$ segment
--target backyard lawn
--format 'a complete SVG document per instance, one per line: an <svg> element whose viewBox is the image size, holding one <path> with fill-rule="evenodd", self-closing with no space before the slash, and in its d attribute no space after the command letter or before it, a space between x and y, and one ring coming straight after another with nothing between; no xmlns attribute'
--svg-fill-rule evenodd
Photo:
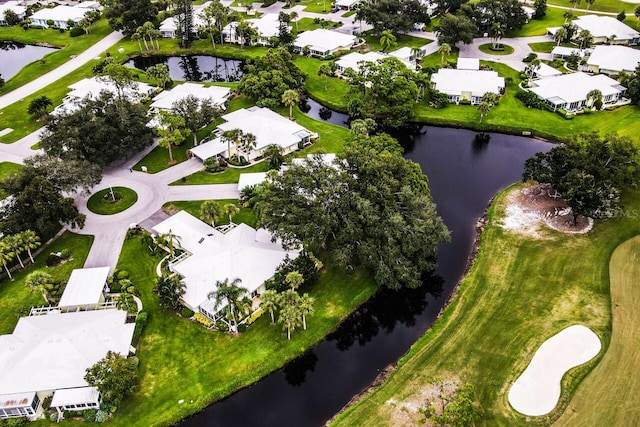
<svg viewBox="0 0 640 427"><path fill-rule="evenodd" d="M242 207L238 201L234 199L229 199L227 200L215 200L213 201L221 207L223 207L228 204L232 204L240 208L240 212L232 217L233 222L237 224L244 223L253 227L255 227L257 222L257 217L254 211L248 208ZM163 206L163 210L168 211L176 211L183 210L200 219L200 208L204 200L198 201L176 201L167 203ZM229 219L227 215L223 215L215 220L215 226L224 225L229 224Z"/></svg>
<svg viewBox="0 0 640 427"><path fill-rule="evenodd" d="M575 324L584 324L598 334L606 351L611 337L611 305L622 301L615 290L610 298L609 258L619 244L640 233L640 223L634 218L624 217L598 222L590 233L571 235L546 229L541 239L525 237L503 229L499 224L504 215L506 195L513 187L498 194L488 213L490 221L482 236L480 251L472 269L443 315L398 363L399 367L383 385L340 416L334 426L393 425L399 420L414 424L421 416L416 410L425 404L424 393L428 387L428 377L437 377L473 385L483 413L479 426L510 425L547 425L561 414L571 396L584 378L602 358L604 351L592 361L570 371L563 379L560 406L549 415L531 420L512 410L507 400L508 389L525 368L542 342L566 327ZM612 286L620 286L626 308L617 309L630 324L620 333L626 336L638 336L637 314L632 314L638 297L637 288L629 282L619 283L620 273L612 274ZM609 393L624 386L611 377L601 382L584 381L579 389L589 389L582 402L594 402L595 393ZM637 388L636 374L637 358L625 360L628 385ZM640 193L629 191L623 201L625 208L636 212L640 207ZM624 389L625 407L636 409L640 401L639 395ZM637 273L637 265L627 257L612 260L611 271L621 262ZM638 354L638 341L631 338L626 342L628 354ZM607 425L614 425L606 415L615 411L616 406L610 406L600 419ZM588 425L602 425L589 418ZM601 377L612 375L610 367ZM637 240L633 250L637 257Z"/></svg>

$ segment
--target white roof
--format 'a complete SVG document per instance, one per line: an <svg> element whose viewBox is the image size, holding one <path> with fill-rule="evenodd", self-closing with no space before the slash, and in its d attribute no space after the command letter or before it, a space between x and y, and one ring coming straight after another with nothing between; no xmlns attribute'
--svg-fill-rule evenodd
<svg viewBox="0 0 640 427"><path fill-rule="evenodd" d="M279 36L279 26L280 24L278 19L279 15L274 13L266 13L259 18L253 19L247 19L246 22L252 26L257 32L260 37L269 38ZM228 34L233 33L239 21L232 21L223 28L223 33ZM290 25L288 28L291 29Z"/></svg>
<svg viewBox="0 0 640 427"><path fill-rule="evenodd" d="M102 9L102 7L98 1L81 1L83 2L77 4L75 7L82 9L87 9L98 10Z"/></svg>
<svg viewBox="0 0 640 427"><path fill-rule="evenodd" d="M110 350L125 356L128 354L135 324L125 323L127 312L114 309L107 309L31 316L20 318L12 334L0 336L0 394L53 390L66 388L83 387L88 385L84 379L86 369L92 366Z"/></svg>
<svg viewBox="0 0 640 427"><path fill-rule="evenodd" d="M8 1L5 3L0 3L0 21L3 21L5 17L5 13L8 9L12 11L18 15L18 17L23 18L26 11L26 7L21 5L16 1Z"/></svg>
<svg viewBox="0 0 640 427"><path fill-rule="evenodd" d="M351 7L355 4L359 2L359 0L337 0L335 3L336 6L341 7L346 7L350 8Z"/></svg>
<svg viewBox="0 0 640 427"><path fill-rule="evenodd" d="M349 35L326 29L314 29L316 30L301 32L294 42L294 46L300 49L307 47L320 52L333 51L340 49L347 49L353 46L357 39L354 35Z"/></svg>
<svg viewBox="0 0 640 427"><path fill-rule="evenodd" d="M255 173L244 173L240 174L239 178L238 187L237 186L238 191L242 191L244 188L254 186L259 184L265 181L267 176L267 172L259 172Z"/></svg>
<svg viewBox="0 0 640 427"><path fill-rule="evenodd" d="M93 387L80 387L78 388L63 389L55 391L53 398L50 404L51 407L60 407L68 405L97 402L99 401L100 394L97 388Z"/></svg>
<svg viewBox="0 0 640 427"><path fill-rule="evenodd" d="M480 68L480 63L478 58L465 58L459 57L457 61L457 69L462 70L479 70Z"/></svg>
<svg viewBox="0 0 640 427"><path fill-rule="evenodd" d="M640 50L635 49L625 46L613 45L607 46L605 45L595 46L591 55L587 61L588 65L595 65L602 69L610 70L619 72L624 71L630 73L634 71L640 62Z"/></svg>
<svg viewBox="0 0 640 427"><path fill-rule="evenodd" d="M69 86L72 91L66 95L68 97L77 100L83 99L87 97L94 99L104 90L113 94L117 94L117 88L107 76L103 77L93 77L83 79ZM136 82L135 87L125 89L124 93L126 97L132 100L138 100L145 96L150 95L156 89L152 86L142 82Z"/></svg>
<svg viewBox="0 0 640 427"><path fill-rule="evenodd" d="M72 271L71 275L58 305L60 307L69 307L95 304L99 303L109 274L109 267L99 267L95 268L91 268L77 269Z"/></svg>
<svg viewBox="0 0 640 427"><path fill-rule="evenodd" d="M561 46L555 46L552 50L551 54L561 56L569 56L575 53L579 56L582 57L589 54L593 49L583 49L581 50L577 48Z"/></svg>
<svg viewBox="0 0 640 427"><path fill-rule="evenodd" d="M7 409L19 407L31 406L31 404L36 395L36 392L26 392L24 393L16 393L10 394L0 395L0 409Z"/></svg>
<svg viewBox="0 0 640 427"><path fill-rule="evenodd" d="M256 145L255 150L260 150L270 145L275 144L287 148L299 142L304 138L311 135L310 131L295 122L290 120L267 108L263 107L252 107L248 109L240 109L221 117L227 122L217 126L222 132L235 129L240 129L244 132L253 134L256 138Z"/></svg>
<svg viewBox="0 0 640 427"><path fill-rule="evenodd" d="M436 73L431 75L431 81L435 84L435 88L439 91L449 95L460 95L464 92L470 92L472 96L476 96L480 97L489 92L499 94L501 89L505 87L504 78L499 76L496 71L475 70L445 69L441 69Z"/></svg>
<svg viewBox="0 0 640 427"><path fill-rule="evenodd" d="M618 82L604 75L591 76L580 71L575 73L549 77L536 80L531 83L537 85L529 89L540 97L544 99L558 98L568 103L576 102L585 100L589 92L596 89L601 91L603 97L621 92L620 86Z"/></svg>
<svg viewBox="0 0 640 427"><path fill-rule="evenodd" d="M625 24L610 16L588 15L584 15L571 22L581 29L585 29L589 31L594 38L602 38L615 36L615 40L627 40L640 37L640 33Z"/></svg>
<svg viewBox="0 0 640 427"><path fill-rule="evenodd" d="M369 62L372 63L376 63L379 61L388 57L385 53L371 51L363 54L359 52L352 52L348 54L341 57L336 61L336 65L341 68L345 70L350 68L356 72L359 72L361 64Z"/></svg>
<svg viewBox="0 0 640 427"><path fill-rule="evenodd" d="M71 6L60 5L53 8L43 8L34 13L30 18L32 20L41 20L45 21L49 20L66 22L70 19L74 21L79 22L87 11L87 9L75 6L71 7Z"/></svg>
<svg viewBox="0 0 640 427"><path fill-rule="evenodd" d="M176 86L170 90L162 92L155 97L150 107L158 109L171 110L174 102L185 98L191 95L201 100L210 99L213 104L217 106L223 105L230 93L230 89L226 87L216 86L212 86L206 87L202 84L188 82Z"/></svg>
<svg viewBox="0 0 640 427"><path fill-rule="evenodd" d="M219 136L213 139L190 149L191 153L203 161L208 159L208 158L217 156L223 153L227 152L229 147L227 143L223 141Z"/></svg>
<svg viewBox="0 0 640 427"><path fill-rule="evenodd" d="M540 77L540 78L553 76L562 75L562 72L544 63L540 63L540 64L539 68L535 71L536 76Z"/></svg>
<svg viewBox="0 0 640 427"><path fill-rule="evenodd" d="M206 21L204 17L204 10L211 2L209 1L201 5L193 5L193 22L194 28L201 28L206 26ZM175 32L177 29L177 18L173 16L163 20L158 28L162 32Z"/></svg>
<svg viewBox="0 0 640 427"><path fill-rule="evenodd" d="M245 224L240 224L225 234L220 232L184 211L181 211L152 228L161 235L170 231L176 235L181 247L191 253L189 257L174 265L173 269L183 277L186 289L183 299L186 305L195 310L202 304L208 303L207 295L214 290L216 281L241 279L241 286L247 288L251 294L273 275L287 255L291 258L297 257L298 251L285 251L279 241L271 242L271 233L263 229L256 230Z"/></svg>

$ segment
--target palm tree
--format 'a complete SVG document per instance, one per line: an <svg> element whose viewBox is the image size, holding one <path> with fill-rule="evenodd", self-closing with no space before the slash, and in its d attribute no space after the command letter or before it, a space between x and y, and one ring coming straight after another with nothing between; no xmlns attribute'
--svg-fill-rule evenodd
<svg viewBox="0 0 640 427"><path fill-rule="evenodd" d="M603 95L601 91L597 89L596 89L589 91L586 96L587 104L591 106L595 106L597 110L601 109L597 106L600 105L601 108L602 103Z"/></svg>
<svg viewBox="0 0 640 427"><path fill-rule="evenodd" d="M148 38L152 45L152 49L154 46L154 40L155 42L155 48L159 50L159 44L157 40L160 36L160 32L156 29L152 22L146 21L142 26L142 34L144 38Z"/></svg>
<svg viewBox="0 0 640 427"><path fill-rule="evenodd" d="M477 108L480 112L480 122L482 122L483 117L487 115L492 107L497 103L498 99L498 95L492 92L488 92L483 96L481 101Z"/></svg>
<svg viewBox="0 0 640 427"><path fill-rule="evenodd" d="M565 18L564 24L573 19L575 15L571 10L567 10L563 13L563 17Z"/></svg>
<svg viewBox="0 0 640 427"><path fill-rule="evenodd" d="M274 311L278 308L278 300L279 298L277 292L273 290L266 290L260 297L261 301L260 306L265 310L269 310L271 317L271 324L275 323Z"/></svg>
<svg viewBox="0 0 640 427"><path fill-rule="evenodd" d="M269 170L279 170L283 163L284 163L283 148L276 144L271 144L263 151L263 156L265 159L269 159Z"/></svg>
<svg viewBox="0 0 640 427"><path fill-rule="evenodd" d="M14 235L9 235L4 238L4 240L11 249L16 258L17 258L22 269L24 269L24 264L19 254L24 251L24 245L20 234L12 234Z"/></svg>
<svg viewBox="0 0 640 427"><path fill-rule="evenodd" d="M290 305L281 309L278 321L283 324L283 330L287 330L287 338L289 341L291 337L291 333L300 323L301 316L300 315L300 311L298 307L294 305Z"/></svg>
<svg viewBox="0 0 640 427"><path fill-rule="evenodd" d="M416 102L418 102L424 98L426 89L430 83L430 75L426 73L416 73L414 78L419 90L417 95Z"/></svg>
<svg viewBox="0 0 640 427"><path fill-rule="evenodd" d="M327 88L327 81L329 76L333 76L334 72L334 71L330 65L324 64L319 67L318 72L318 76L324 76L324 89L326 92Z"/></svg>
<svg viewBox="0 0 640 427"><path fill-rule="evenodd" d="M156 283L153 291L158 294L159 304L164 307L168 308L172 310L177 310L181 305L180 300L185 291L185 286L179 276L164 274L156 279Z"/></svg>
<svg viewBox="0 0 640 427"><path fill-rule="evenodd" d="M293 11L289 13L289 17L290 21L295 21L296 28L296 32L298 32L298 23L297 19L299 16L297 12L295 11Z"/></svg>
<svg viewBox="0 0 640 427"><path fill-rule="evenodd" d="M145 46L145 50L148 51L149 49L147 41L147 30L144 26L141 26L137 27L133 35L132 36L132 40L134 40L138 42L141 52L142 48L139 40L143 40Z"/></svg>
<svg viewBox="0 0 640 427"><path fill-rule="evenodd" d="M168 249L171 256L173 256L175 252L174 242L179 244L181 238L169 229L168 232L161 235L159 237L161 241L161 244L166 244L167 249Z"/></svg>
<svg viewBox="0 0 640 427"><path fill-rule="evenodd" d="M257 139L255 135L251 133L247 133L241 132L239 143L241 151L246 155L247 162L251 161L250 160L250 154L252 149L256 147L257 143ZM237 156L239 156L239 152L237 150Z"/></svg>
<svg viewBox="0 0 640 427"><path fill-rule="evenodd" d="M135 33L131 35L131 40L137 42L141 53L142 53L142 45L140 42L140 41L142 38L138 31L135 32Z"/></svg>
<svg viewBox="0 0 640 427"><path fill-rule="evenodd" d="M200 217L204 220L208 220L213 227L215 227L215 219L224 213L223 209L216 201L212 200L206 200L201 204L200 209Z"/></svg>
<svg viewBox="0 0 640 427"><path fill-rule="evenodd" d="M233 222L232 220L233 216L240 212L240 208L234 204L233 203L229 203L224 206L223 210L228 216L229 220L229 224L232 224Z"/></svg>
<svg viewBox="0 0 640 427"><path fill-rule="evenodd" d="M566 39L568 35L568 31L565 27L561 27L556 31L554 35L554 39L557 43L557 46Z"/></svg>
<svg viewBox="0 0 640 427"><path fill-rule="evenodd" d="M28 287L38 291L41 293L44 299L47 304L49 303L48 293L45 285L49 285L53 284L53 280L52 276L45 272L41 270L36 270L28 275L25 280L25 285Z"/></svg>
<svg viewBox="0 0 640 427"><path fill-rule="evenodd" d="M0 243L0 259L6 271L9 278L13 281L13 278L7 264L12 261L14 257L14 253L11 247L3 240Z"/></svg>
<svg viewBox="0 0 640 427"><path fill-rule="evenodd" d="M640 25L640 5L638 6L637 6L634 12L634 14L638 20L637 25Z"/></svg>
<svg viewBox="0 0 640 427"><path fill-rule="evenodd" d="M573 9L575 10L578 5L580 5L581 1L582 0L569 0L569 1L571 4Z"/></svg>
<svg viewBox="0 0 640 427"><path fill-rule="evenodd" d="M158 85L165 89L166 83L171 80L170 73L169 69L167 65L162 63L151 66L146 70L146 74L147 78L151 78L155 79Z"/></svg>
<svg viewBox="0 0 640 427"><path fill-rule="evenodd" d="M579 39L580 44L579 46L581 50L584 49L588 48L592 45L593 41L594 40L592 35L589 31L585 29L586 30L581 30L577 37L578 41Z"/></svg>
<svg viewBox="0 0 640 427"><path fill-rule="evenodd" d="M227 158L231 160L231 152L230 154L231 143L233 142L234 146L238 146L241 137L242 131L239 129L232 129L223 132L221 136L222 141L226 141L228 146L228 154Z"/></svg>
<svg viewBox="0 0 640 427"><path fill-rule="evenodd" d="M418 60L422 52L420 48L412 48L411 51L411 56L413 57L414 65L417 71L418 64Z"/></svg>
<svg viewBox="0 0 640 427"><path fill-rule="evenodd" d="M445 60L445 57L449 55L451 53L451 49L450 45L446 43L442 43L439 48L438 51L440 53L441 57L441 64L444 64Z"/></svg>
<svg viewBox="0 0 640 427"><path fill-rule="evenodd" d="M311 297L306 293L301 296L298 306L300 312L302 316L303 328L306 331L306 316L314 314L313 302L314 304L314 298Z"/></svg>
<svg viewBox="0 0 640 427"><path fill-rule="evenodd" d="M381 32L380 41L381 48L383 52L385 52L396 44L396 38L393 34L391 30L385 30Z"/></svg>
<svg viewBox="0 0 640 427"><path fill-rule="evenodd" d="M528 69L529 69L530 77L534 77L533 76L536 72L536 71L540 69L542 63L540 59L536 58L530 62Z"/></svg>
<svg viewBox="0 0 640 427"><path fill-rule="evenodd" d="M220 34L220 40L222 47L224 44L224 38L222 34L224 28L228 22L231 11L229 8L223 5L219 2L212 2L208 7L212 9L212 14L214 18Z"/></svg>
<svg viewBox="0 0 640 427"><path fill-rule="evenodd" d="M22 233L23 237L23 241L25 245L25 248L27 251L32 264L35 263L31 251L32 249L36 249L41 246L40 238L33 230L27 230Z"/></svg>
<svg viewBox="0 0 640 427"><path fill-rule="evenodd" d="M496 21L491 27L489 31L490 36L492 39L493 49L497 49L499 45L499 40L503 37L504 33L504 32L500 23Z"/></svg>
<svg viewBox="0 0 640 427"><path fill-rule="evenodd" d="M281 100L284 105L289 107L289 116L290 120L293 120L292 109L293 111L293 106L297 105L300 101L300 97L297 91L291 89L287 89L283 94Z"/></svg>
<svg viewBox="0 0 640 427"><path fill-rule="evenodd" d="M585 0L585 3L587 3L587 10L589 10L591 6L592 6L594 2L595 4L595 0Z"/></svg>
<svg viewBox="0 0 640 427"><path fill-rule="evenodd" d="M304 282L304 278L302 274L297 271L292 271L287 274L285 278L285 282L289 285L292 290L297 290Z"/></svg>
<svg viewBox="0 0 640 427"><path fill-rule="evenodd" d="M246 304L246 295L249 291L245 288L240 286L241 279L237 278L230 283L228 278L223 281L216 281L215 288L217 289L208 294L208 299L214 299L214 309L217 310L225 302L229 312L228 324L230 333L237 331L237 327L236 310L240 309L242 311Z"/></svg>

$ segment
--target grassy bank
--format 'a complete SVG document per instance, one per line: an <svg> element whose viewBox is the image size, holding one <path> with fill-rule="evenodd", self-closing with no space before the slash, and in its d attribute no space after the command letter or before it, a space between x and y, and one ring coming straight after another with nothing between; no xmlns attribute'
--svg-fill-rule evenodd
<svg viewBox="0 0 640 427"><path fill-rule="evenodd" d="M44 305L44 299L40 293L25 286L24 283L27 275L34 271L42 269L52 276L56 280L68 280L72 270L83 266L93 241L93 237L66 232L35 258L35 265L28 264L24 270L16 270L13 274L15 280L11 281L6 276L0 280L0 319L0 335L11 333L20 317L28 314L29 310L32 306ZM51 252L59 252L67 248L73 254L71 259L55 267L46 267L46 259Z"/></svg>
<svg viewBox="0 0 640 427"><path fill-rule="evenodd" d="M434 376L474 384L479 402L484 412L480 425L546 425L561 413L570 397L588 372L598 363L602 355L587 364L571 370L562 380L563 391L559 407L547 417L528 419L512 410L507 401L508 388L522 372L541 343L567 326L578 323L587 325L599 335L606 350L611 336L611 304L609 290L609 260L616 246L640 232L640 224L634 218L619 218L597 223L587 235L569 235L549 230L538 240L520 236L502 229L498 223L504 214L507 190L498 195L488 213L490 221L482 237L480 251L470 274L466 277L452 302L441 317L399 362L399 367L382 386L341 415L334 424L339 426L392 425L402 417L409 417L413 425L420 417L416 410L425 403L422 391L428 386L426 379ZM630 193L624 200L625 209L640 209L640 192ZM639 403L638 396L624 393L633 408Z"/></svg>
<svg viewBox="0 0 640 427"><path fill-rule="evenodd" d="M640 425L640 413L637 408L640 394L640 382L637 374L640 369L640 360L637 356L640 343L637 338L640 327L640 315L636 309L640 304L640 290L637 285L640 280L640 235L625 242L615 249L609 263L612 312L612 336L608 350L601 361L578 388L566 411L555 425L572 427L598 425L624 426Z"/></svg>
<svg viewBox="0 0 640 427"><path fill-rule="evenodd" d="M370 277L360 272L348 276L330 266L324 271L318 284L308 291L315 299L315 314L308 320L308 331L296 331L289 342L280 325L271 325L268 316L263 316L244 333L236 337L208 330L159 307L156 296L152 292L158 258L149 255L145 245L138 238L126 240L117 266L130 272L130 278L140 290L145 309L149 314L149 323L142 337L137 354L140 359L140 383L138 392L118 409L117 416L108 423L113 426L131 426L170 425L243 387L247 386L280 367L317 343L347 315L371 296L377 290ZM84 423L69 421L60 425L85 425ZM184 398L183 405L177 402Z"/></svg>

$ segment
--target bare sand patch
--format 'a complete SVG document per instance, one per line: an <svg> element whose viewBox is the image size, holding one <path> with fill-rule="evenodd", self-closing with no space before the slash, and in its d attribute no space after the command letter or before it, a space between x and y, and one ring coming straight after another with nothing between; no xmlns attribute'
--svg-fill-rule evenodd
<svg viewBox="0 0 640 427"><path fill-rule="evenodd" d="M566 233L587 233L593 226L593 219L579 215L575 225L573 221L573 215L571 209L556 193L549 184L532 184L511 191L506 198L505 216L502 220L502 227L507 230L534 238L542 238L541 228L545 226Z"/></svg>

